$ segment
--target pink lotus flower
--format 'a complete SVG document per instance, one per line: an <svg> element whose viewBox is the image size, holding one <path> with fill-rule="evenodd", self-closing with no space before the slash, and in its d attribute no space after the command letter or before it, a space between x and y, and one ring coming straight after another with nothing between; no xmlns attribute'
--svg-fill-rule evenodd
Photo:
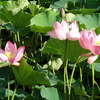
<svg viewBox="0 0 100 100"><path fill-rule="evenodd" d="M6 61L6 60L10 62L12 65L18 66L21 64L19 63L17 62L20 61L23 55L25 47L23 46L19 47L17 51L17 47L15 42L14 45L9 41L6 43L5 50L0 49L0 61Z"/></svg>
<svg viewBox="0 0 100 100"><path fill-rule="evenodd" d="M54 28L53 31L46 32L49 33L47 34L54 38L61 40L67 40L65 39L74 40L72 41L77 40L81 37L80 36L79 29L77 24L76 21L73 21L69 26L69 24L66 20L62 20L61 25L59 22L55 22L54 24Z"/></svg>
<svg viewBox="0 0 100 100"><path fill-rule="evenodd" d="M82 48L87 49L88 49L92 52L85 54L81 55L83 56L85 56L83 55L88 56L93 53L93 55L88 58L88 63L91 64L98 58L98 55L100 55L100 35L97 36L95 32L93 30L90 32L87 30L83 30L81 33L81 38L80 36L79 42Z"/></svg>
<svg viewBox="0 0 100 100"><path fill-rule="evenodd" d="M77 21L73 21L69 26L69 32L67 34L67 39L69 40L76 41L74 40L79 40L80 36L78 25L76 22Z"/></svg>

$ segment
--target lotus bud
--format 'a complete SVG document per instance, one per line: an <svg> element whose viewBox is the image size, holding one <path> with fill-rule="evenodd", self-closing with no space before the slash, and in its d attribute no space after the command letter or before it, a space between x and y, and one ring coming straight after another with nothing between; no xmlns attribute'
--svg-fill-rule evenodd
<svg viewBox="0 0 100 100"><path fill-rule="evenodd" d="M61 8L60 13L61 18L64 18L65 16L65 12L63 8Z"/></svg>

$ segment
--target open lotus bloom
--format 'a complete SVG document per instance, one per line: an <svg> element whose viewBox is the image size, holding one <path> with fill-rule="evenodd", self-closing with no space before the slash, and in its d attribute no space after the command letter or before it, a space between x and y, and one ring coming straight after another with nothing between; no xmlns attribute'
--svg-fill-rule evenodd
<svg viewBox="0 0 100 100"><path fill-rule="evenodd" d="M93 56L91 56L88 58L88 63L91 64L98 58L98 55L100 55L100 35L97 36L95 32L93 30L90 32L87 30L83 30L81 33L81 38L80 36L79 42L82 48L87 49L88 49L92 52L90 53L84 54L82 55L89 56L89 54L92 54L93 52Z"/></svg>
<svg viewBox="0 0 100 100"><path fill-rule="evenodd" d="M17 61L20 61L23 55L25 48L26 47L22 46L17 49L16 43L13 44L9 41L6 43L5 50L0 49L0 61L8 61L13 65L18 66L21 64Z"/></svg>
<svg viewBox="0 0 100 100"><path fill-rule="evenodd" d="M77 24L76 21L73 21L69 26L69 24L66 20L62 20L61 25L59 22L55 22L54 25L54 29L51 31L47 32L48 34L49 35L54 38L56 38L60 40L67 40L65 39L74 40L72 41L77 40L81 37L80 36L79 29Z"/></svg>

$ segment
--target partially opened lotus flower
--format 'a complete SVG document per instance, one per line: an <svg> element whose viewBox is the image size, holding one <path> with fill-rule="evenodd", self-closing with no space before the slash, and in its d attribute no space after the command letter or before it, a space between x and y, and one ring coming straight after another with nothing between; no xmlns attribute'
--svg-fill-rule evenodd
<svg viewBox="0 0 100 100"><path fill-rule="evenodd" d="M59 22L55 22L54 25L54 30L46 33L49 33L47 34L54 38L56 38L60 40L64 40L67 39L67 32L69 31L68 28L69 25L67 21L63 20L62 19L61 25Z"/></svg>
<svg viewBox="0 0 100 100"><path fill-rule="evenodd" d="M48 34L49 35L54 38L56 38L60 40L67 40L65 39L74 40L72 41L77 40L81 37L80 36L79 29L77 24L76 21L73 21L69 26L69 24L66 20L62 20L61 25L59 22L55 22L54 25L54 29L51 31L47 32Z"/></svg>
<svg viewBox="0 0 100 100"><path fill-rule="evenodd" d="M69 26L69 32L67 34L67 39L70 40L74 41L79 39L80 37L80 35L78 25L76 22L77 21L73 21Z"/></svg>
<svg viewBox="0 0 100 100"><path fill-rule="evenodd" d="M83 30L81 33L81 38L80 36L79 42L82 48L83 46L84 49L88 49L92 52L90 53L84 54L82 55L89 56L89 54L93 54L92 53L94 54L88 58L88 63L91 64L98 58L98 55L100 55L100 34L97 36L95 32L93 30L90 32L87 30Z"/></svg>
<svg viewBox="0 0 100 100"><path fill-rule="evenodd" d="M20 61L23 55L25 48L26 47L22 46L17 49L16 43L13 44L9 41L6 43L5 50L0 49L0 61L8 61L13 65L18 66L21 64L17 61Z"/></svg>

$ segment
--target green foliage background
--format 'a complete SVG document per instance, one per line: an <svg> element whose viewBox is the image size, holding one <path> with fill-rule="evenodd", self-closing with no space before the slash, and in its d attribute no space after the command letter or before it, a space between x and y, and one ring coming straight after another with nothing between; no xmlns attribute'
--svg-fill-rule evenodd
<svg viewBox="0 0 100 100"><path fill-rule="evenodd" d="M10 97L12 98L16 84L18 84L17 90L15 94L14 100L64 100L64 95L63 68L64 70L62 61L65 54L64 52L65 48L65 41L61 41L56 39L51 38L47 35L47 31L51 31L53 28L53 23L57 21L60 22L64 19L65 19L69 22L76 20L80 28L80 31L84 29L88 29L89 31L94 30L96 31L96 34L100 34L100 0L0 0L0 47L3 48L8 40L12 41L13 43L16 42L18 47L23 45L26 47L24 56L20 62L22 64L18 67L12 66L9 67L9 63L7 62L0 62L0 100L6 100L8 96L8 83L10 83ZM92 66L87 63L87 58L81 57L79 55L90 52L87 50L85 50L80 47L78 41L73 42L68 40L67 44L68 48L66 51L67 59L69 60L68 65L68 73L70 78L70 76L73 68L73 64L77 62L77 67L76 67L74 76L72 82L72 89L71 100L80 100L79 97L81 88L80 85L80 67L82 70L82 100L91 100L91 92L92 84L91 79L92 81L91 67ZM99 56L95 63L95 99L98 100L100 99L100 86L99 82L100 78L100 56ZM65 15L63 19L61 16L60 9L63 8L65 12ZM59 62L61 63L57 63L58 58L60 59Z"/></svg>

